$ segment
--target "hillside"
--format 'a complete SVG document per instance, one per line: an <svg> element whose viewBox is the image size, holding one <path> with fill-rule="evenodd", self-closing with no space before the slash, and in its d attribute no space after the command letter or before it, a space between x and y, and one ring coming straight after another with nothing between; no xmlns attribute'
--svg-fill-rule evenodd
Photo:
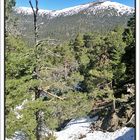
<svg viewBox="0 0 140 140"><path fill-rule="evenodd" d="M106 2L94 2L67 8L60 10L47 10L39 9L38 24L40 25L39 28L39 34L40 38L51 38L56 39L61 41L68 40L76 36L77 32L83 33L90 32L94 32L105 33L112 29L116 26L126 26L127 21L128 21L134 12L134 8L126 6L116 2L104 1ZM32 9L28 7L19 7L14 9L13 16L17 18L18 18L16 30L17 28L23 36L27 39L28 39L32 40L33 32L33 20Z"/></svg>

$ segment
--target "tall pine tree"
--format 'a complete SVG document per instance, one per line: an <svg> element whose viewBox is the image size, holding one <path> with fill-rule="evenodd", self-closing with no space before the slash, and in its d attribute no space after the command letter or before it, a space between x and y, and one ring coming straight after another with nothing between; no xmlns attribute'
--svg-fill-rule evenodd
<svg viewBox="0 0 140 140"><path fill-rule="evenodd" d="M125 43L126 43L125 53L122 58L122 62L124 62L126 66L126 72L125 70L126 78L125 80L127 81L124 83L135 83L135 66L136 68L135 61L135 51L136 47L135 42L135 13L131 19L130 17L130 21L129 19L127 27L125 30L123 34L123 38Z"/></svg>

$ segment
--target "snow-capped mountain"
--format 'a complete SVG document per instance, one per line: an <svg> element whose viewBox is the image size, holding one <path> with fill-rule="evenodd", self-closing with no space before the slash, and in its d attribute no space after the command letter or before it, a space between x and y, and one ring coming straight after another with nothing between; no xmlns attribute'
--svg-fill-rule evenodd
<svg viewBox="0 0 140 140"><path fill-rule="evenodd" d="M124 14L130 14L134 12L134 8L115 2L107 1L106 1L104 2L93 2L85 4L72 7L63 9L61 10L47 10L39 9L39 10L38 14L44 16L42 15L47 15L51 18L57 17L59 16L63 16L74 15L79 13L86 14L95 14L99 12L101 10L114 10L116 11L118 16L120 16ZM14 9L18 14L27 14L29 15L33 13L31 8L27 7L19 7Z"/></svg>
<svg viewBox="0 0 140 140"><path fill-rule="evenodd" d="M33 14L33 12L31 8L29 7L17 7L19 8L14 8L14 12L15 11L19 14L27 14L28 15ZM51 14L52 11L51 10L47 10L39 9L39 15L47 14Z"/></svg>
<svg viewBox="0 0 140 140"><path fill-rule="evenodd" d="M115 27L119 25L119 26L126 27L127 23L127 21L131 18L133 14L135 9L131 7L115 2L107 1L103 1L105 2L93 2L76 6L59 10L47 10L39 9L38 14L38 19L37 21L40 26L39 27L40 38L51 38L62 41L69 40L75 37L78 32L82 33L93 32L105 33L115 28ZM16 28L22 35L26 37L30 40L29 35L30 37L33 32L33 12L31 8L29 7L16 7L18 8L14 8L13 14L13 18L16 17L18 19Z"/></svg>

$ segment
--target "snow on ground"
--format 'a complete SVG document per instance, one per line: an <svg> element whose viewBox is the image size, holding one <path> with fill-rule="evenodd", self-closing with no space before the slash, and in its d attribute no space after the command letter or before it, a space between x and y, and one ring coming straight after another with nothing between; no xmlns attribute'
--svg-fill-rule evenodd
<svg viewBox="0 0 140 140"><path fill-rule="evenodd" d="M87 140L134 140L135 138L135 130L134 128L130 128L124 127L119 130L118 130L114 132L107 132L97 131L91 132L90 128L90 124L98 119L98 116L97 116L93 118L85 117L77 119L72 119L66 126L63 130L57 132L53 132L53 134L58 138L55 140L80 140L78 139ZM23 135L23 134L18 133L18 135L12 139L5 139L8 140L21 140L25 139Z"/></svg>
<svg viewBox="0 0 140 140"><path fill-rule="evenodd" d="M104 132L98 131L90 132L90 127L91 122L95 121L99 118L97 117L91 119L87 117L86 118L76 119L69 122L71 123L68 123L64 130L60 131L61 132L56 132L55 134L57 138L57 140L76 140L80 139L85 140L134 140L134 136L135 132L134 133L134 128L130 128L124 127L121 129L114 132Z"/></svg>
<svg viewBox="0 0 140 140"><path fill-rule="evenodd" d="M132 140L136 139L134 137L134 130L133 128L129 128L125 127L121 129L114 132L107 132L105 133L100 131L96 131L92 133L88 133L85 138L81 139L84 140Z"/></svg>
<svg viewBox="0 0 140 140"><path fill-rule="evenodd" d="M18 111L22 110L24 105L28 100L26 99L22 102L23 103L15 107L17 108L14 109L14 113L16 114L17 119L19 119L23 116L21 115L20 115Z"/></svg>
<svg viewBox="0 0 140 140"><path fill-rule="evenodd" d="M78 138L80 134L84 134L83 135L88 133L90 131L90 127L89 127L92 122L97 120L99 118L97 117L96 117L92 119L88 118L90 117L84 117L86 118L75 119L71 120L64 129L65 130L59 131L61 132L56 132L56 134L57 140L74 140L72 139L77 137L78 135Z"/></svg>

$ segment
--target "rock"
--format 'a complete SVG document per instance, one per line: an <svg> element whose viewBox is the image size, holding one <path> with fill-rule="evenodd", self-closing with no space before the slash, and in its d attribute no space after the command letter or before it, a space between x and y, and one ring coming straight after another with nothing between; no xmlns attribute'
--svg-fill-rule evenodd
<svg viewBox="0 0 140 140"><path fill-rule="evenodd" d="M129 127L135 127L135 114L132 114L132 115L130 119L127 123L126 126Z"/></svg>
<svg viewBox="0 0 140 140"><path fill-rule="evenodd" d="M101 127L101 129L108 131L113 132L118 129L119 119L116 113L114 112L109 113L111 112L109 112L107 116L103 119Z"/></svg>
<svg viewBox="0 0 140 140"><path fill-rule="evenodd" d="M112 131L113 132L118 129L119 118L118 117L116 113L115 112L111 115L111 119L109 121L109 127L108 131Z"/></svg>
<svg viewBox="0 0 140 140"><path fill-rule="evenodd" d="M134 95L135 91L135 85L133 84L127 84L126 86L127 90L128 91L126 92Z"/></svg>
<svg viewBox="0 0 140 140"><path fill-rule="evenodd" d="M126 118L130 118L132 116L133 110L131 107L127 109L125 113L126 113Z"/></svg>
<svg viewBox="0 0 140 140"><path fill-rule="evenodd" d="M115 109L114 111L113 108L113 104L112 104L109 102L106 103L108 104L104 104L100 103L100 107L97 103L97 106L94 107L94 111L93 109L91 113L90 111L90 115L94 116L95 114L97 115L98 113L99 118L96 122L92 123L91 128L94 131L106 131L113 132L121 128L122 127L126 126L133 127L135 126L135 117L132 117L132 113L133 115L135 111L135 99L133 94L129 95L129 98L125 99L126 100L120 99L116 100ZM131 121L129 121L130 119L131 117Z"/></svg>

